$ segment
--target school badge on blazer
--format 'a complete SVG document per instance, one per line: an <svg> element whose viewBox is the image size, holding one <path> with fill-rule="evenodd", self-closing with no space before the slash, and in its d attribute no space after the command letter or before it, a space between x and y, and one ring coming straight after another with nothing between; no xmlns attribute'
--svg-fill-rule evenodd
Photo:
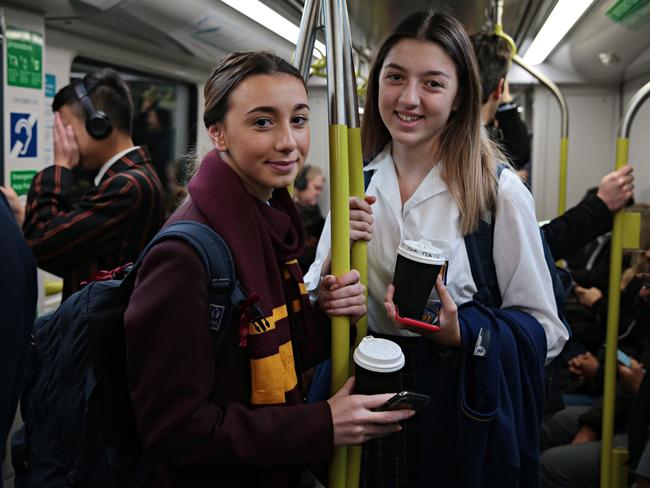
<svg viewBox="0 0 650 488"><path fill-rule="evenodd" d="M210 326L213 331L217 331L220 329L222 321L225 311L225 306L221 305L217 305L210 303L209 308L210 317L209 322L210 320Z"/></svg>

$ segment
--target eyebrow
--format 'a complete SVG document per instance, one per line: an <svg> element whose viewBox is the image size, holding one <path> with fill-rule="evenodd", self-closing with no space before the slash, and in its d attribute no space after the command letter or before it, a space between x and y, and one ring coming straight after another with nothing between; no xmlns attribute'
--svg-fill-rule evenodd
<svg viewBox="0 0 650 488"><path fill-rule="evenodd" d="M248 111L247 114L250 114L256 112L262 112L274 114L278 112L278 110L276 107L268 106L258 106ZM310 110L309 104L302 103L294 106L293 111L304 109Z"/></svg>
<svg viewBox="0 0 650 488"><path fill-rule="evenodd" d="M443 76L449 79L450 79L450 75L445 72L446 71L436 70L431 70L421 73L423 75ZM397 69L403 71L407 71L405 68L395 63L390 63L384 66L384 68L390 68Z"/></svg>

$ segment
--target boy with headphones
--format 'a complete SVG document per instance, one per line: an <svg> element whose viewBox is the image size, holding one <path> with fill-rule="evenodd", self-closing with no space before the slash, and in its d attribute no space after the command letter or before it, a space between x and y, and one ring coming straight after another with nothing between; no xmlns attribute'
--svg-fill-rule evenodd
<svg viewBox="0 0 650 488"><path fill-rule="evenodd" d="M135 259L142 249L163 223L164 211L164 194L160 180L152 166L146 149L134 146L131 136L133 112L133 104L129 88L113 69L105 69L97 73L91 74L61 89L54 98L52 108L55 113L54 142L54 165L44 169L34 177L28 196L23 231L40 267L64 278L63 299L77 290L98 271L112 269ZM77 166L89 171L96 171L95 186L85 193L78 202L71 201L69 192L73 182L73 169Z"/></svg>

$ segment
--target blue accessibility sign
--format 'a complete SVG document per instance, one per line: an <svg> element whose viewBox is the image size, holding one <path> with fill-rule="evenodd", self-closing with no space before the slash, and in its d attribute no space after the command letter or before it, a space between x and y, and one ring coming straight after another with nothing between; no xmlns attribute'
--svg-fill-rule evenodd
<svg viewBox="0 0 650 488"><path fill-rule="evenodd" d="M11 134L10 137L10 152L11 156L19 158L32 158L37 156L37 138L38 124L37 115L33 113L21 113L11 112L10 117Z"/></svg>

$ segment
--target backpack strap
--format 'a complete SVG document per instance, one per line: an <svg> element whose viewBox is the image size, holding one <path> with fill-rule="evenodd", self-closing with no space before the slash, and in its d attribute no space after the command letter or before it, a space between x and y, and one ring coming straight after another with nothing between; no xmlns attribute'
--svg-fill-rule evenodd
<svg viewBox="0 0 650 488"><path fill-rule="evenodd" d="M477 290L473 297L475 301L489 307L499 308L502 302L502 298L500 292L496 275L496 270L493 258L493 252L494 226L490 223L484 220L480 220L478 228L472 233L465 236L465 244L468 256L471 271Z"/></svg>
<svg viewBox="0 0 650 488"><path fill-rule="evenodd" d="M209 317L215 349L217 351L228 328L234 308L238 307L245 301L246 293L236 277L233 258L227 245L221 236L205 224L188 220L175 222L164 228L152 239L141 253L121 285L127 287L133 287L137 272L144 258L153 246L165 240L172 239L182 240L193 248L203 263L209 278Z"/></svg>
<svg viewBox="0 0 650 488"><path fill-rule="evenodd" d="M465 236L465 243L471 271L477 290L473 298L477 302L487 306L498 308L502 304L502 299L499 288L493 256L494 226L494 217L493 215L487 220L481 219L477 229L472 233ZM506 164L501 163L497 167L496 178L497 176L497 188L500 176L503 170L507 168Z"/></svg>
<svg viewBox="0 0 650 488"><path fill-rule="evenodd" d="M363 171L364 181L364 191L365 189L366 191L369 186L371 180L376 170L371 170L367 171Z"/></svg>

